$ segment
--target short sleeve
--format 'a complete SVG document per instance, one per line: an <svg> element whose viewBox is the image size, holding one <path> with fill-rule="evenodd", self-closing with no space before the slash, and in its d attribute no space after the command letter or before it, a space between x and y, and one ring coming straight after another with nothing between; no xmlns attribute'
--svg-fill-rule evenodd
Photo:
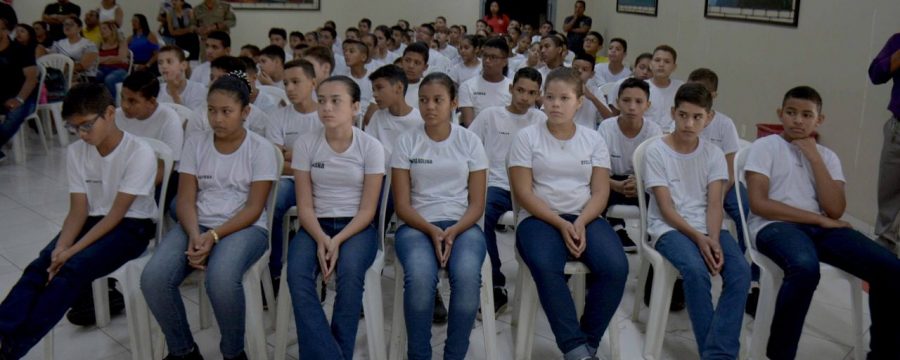
<svg viewBox="0 0 900 360"><path fill-rule="evenodd" d="M284 141L282 129L282 124L283 114L284 113L280 112L272 117L270 122L265 131L267 139L277 145L281 146L285 146Z"/></svg>
<svg viewBox="0 0 900 360"><path fill-rule="evenodd" d="M488 168L488 160L482 142L473 134L468 134L467 139L469 151L468 167L470 172L483 170Z"/></svg>
<svg viewBox="0 0 900 360"><path fill-rule="evenodd" d="M609 149L607 144L603 137L598 133L592 133L591 135L596 139L591 154L591 161L592 167L598 167L602 168L611 169L611 165Z"/></svg>
<svg viewBox="0 0 900 360"><path fill-rule="evenodd" d="M408 132L399 138L395 145L390 162L391 168L406 169L410 169L410 149L412 146L413 136L417 132Z"/></svg>
<svg viewBox="0 0 900 360"><path fill-rule="evenodd" d="M730 154L735 153L740 150L739 145L739 139L737 131L732 119L731 119L723 115L723 123L721 129L722 133L721 135L723 140L722 145L722 151L726 154Z"/></svg>
<svg viewBox="0 0 900 360"><path fill-rule="evenodd" d="M301 137L293 144L292 151L291 169L302 171L311 171L311 158L312 150L310 149L312 141L305 141L305 137Z"/></svg>
<svg viewBox="0 0 900 360"><path fill-rule="evenodd" d="M832 151L828 150L824 157L825 163L828 170L833 180L837 181L846 182L842 169L842 166L839 157ZM821 147L820 150L821 153Z"/></svg>
<svg viewBox="0 0 900 360"><path fill-rule="evenodd" d="M467 129L476 134L483 144L486 140L487 117L493 112L485 110L477 115Z"/></svg>
<svg viewBox="0 0 900 360"><path fill-rule="evenodd" d="M362 135L366 137L366 148L363 153L365 157L364 162L364 173L368 175L371 174L384 174L385 170L385 153L382 145L375 139L366 135Z"/></svg>
<svg viewBox="0 0 900 360"><path fill-rule="evenodd" d="M709 164L707 184L717 181L725 180L725 181L729 180L727 163L722 152L718 148L711 144L708 144L713 147L713 148L709 157Z"/></svg>
<svg viewBox="0 0 900 360"><path fill-rule="evenodd" d="M98 48L95 43L89 40L85 39L82 39L86 41L85 42L82 54L93 53L98 53Z"/></svg>
<svg viewBox="0 0 900 360"><path fill-rule="evenodd" d="M744 169L745 172L750 171L761 174L767 177L771 177L771 169L773 161L772 156L766 147L765 140L761 139L753 143L750 148L747 156L747 160Z"/></svg>
<svg viewBox="0 0 900 360"><path fill-rule="evenodd" d="M199 136L189 136L182 149L182 154L178 169L179 173L183 173L187 174L196 175L198 170L197 165L198 160L197 157L198 149L200 141L204 137L197 135Z"/></svg>
<svg viewBox="0 0 900 360"><path fill-rule="evenodd" d="M472 94L471 84L468 80L460 86L458 107L462 108L467 107L474 107L473 95Z"/></svg>
<svg viewBox="0 0 900 360"><path fill-rule="evenodd" d="M202 110L198 109L193 111L190 118L188 120L184 132L189 136L195 134L203 133L206 130L203 125L205 121L207 121Z"/></svg>
<svg viewBox="0 0 900 360"><path fill-rule="evenodd" d="M646 149L644 161L644 177L645 189L648 191L655 187L668 187L668 182L666 174L666 170L665 153L664 155L659 147L665 145L655 142Z"/></svg>
<svg viewBox="0 0 900 360"><path fill-rule="evenodd" d="M260 181L276 181L279 177L277 159L275 152L276 151L272 144L260 138L259 145L257 149L252 156L252 171L251 182Z"/></svg>
<svg viewBox="0 0 900 360"><path fill-rule="evenodd" d="M181 154L184 141L184 131L179 124L181 123L176 114L176 117L166 119L165 127L162 134L162 141L168 145L171 149L174 161L179 161Z"/></svg>
<svg viewBox="0 0 900 360"><path fill-rule="evenodd" d="M80 147L76 144L70 145L67 149L67 160L66 164L69 189L69 193L86 193L84 177L84 170L83 165L84 159L79 159L77 148Z"/></svg>
<svg viewBox="0 0 900 360"><path fill-rule="evenodd" d="M582 17L582 21L581 25L584 26L584 25L591 26L592 24L592 18L590 17L584 16L586 17Z"/></svg>
<svg viewBox="0 0 900 360"><path fill-rule="evenodd" d="M119 184L118 192L139 196L153 194L153 191L158 168L157 164L157 160L152 148L141 140L137 139L132 140L136 142L133 153L128 157L125 172Z"/></svg>
<svg viewBox="0 0 900 360"><path fill-rule="evenodd" d="M521 167L532 168L533 158L533 148L534 144L531 144L530 131L530 127L519 131L511 146L508 157L508 167L516 166Z"/></svg>

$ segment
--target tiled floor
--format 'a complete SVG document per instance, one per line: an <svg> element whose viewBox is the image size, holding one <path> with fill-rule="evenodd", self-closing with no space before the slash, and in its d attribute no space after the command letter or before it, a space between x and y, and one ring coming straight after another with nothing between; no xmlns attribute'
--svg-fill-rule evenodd
<svg viewBox="0 0 900 360"><path fill-rule="evenodd" d="M25 164L13 164L10 150L5 150L10 156L0 167L0 295L4 296L20 275L21 271L60 228L67 209L67 197L64 150L56 144L47 155L38 145L31 145ZM848 332L850 317L847 285L826 281L820 287L807 320L798 358L823 360L852 358ZM104 328L72 326L65 319L55 328L57 357L70 360L91 359L130 359L128 336L125 317L120 315ZM638 258L629 254L631 273L623 300L614 321L620 332L619 347L622 359L640 359L647 309L642 309L640 322L632 322L629 316L632 308ZM670 314L663 350L663 359L694 359L698 357L686 310ZM219 335L216 327L201 331L197 325L197 288L185 289L183 293L198 344L207 359L219 359L218 344ZM548 359L561 358L545 316L538 315L533 359ZM498 318L498 352L505 358L512 358L513 338L510 329L511 312L507 311ZM512 285L517 274L517 265L513 256L513 237L511 233L500 234L503 269ZM382 279L385 309L385 335L390 334L393 292L393 269L389 263ZM482 331L477 321L471 335L471 344L467 358L484 359ZM434 326L433 333L434 357L440 359L447 326ZM355 358L366 359L365 325L360 323ZM25 359L43 359L42 347L38 345ZM608 359L609 345L607 335L601 345L601 355ZM753 319L745 316L746 330L744 335L749 337ZM295 358L298 350L295 345L289 348L289 357ZM274 342L274 334L268 337L270 347ZM36 144L36 138L30 136L29 143Z"/></svg>

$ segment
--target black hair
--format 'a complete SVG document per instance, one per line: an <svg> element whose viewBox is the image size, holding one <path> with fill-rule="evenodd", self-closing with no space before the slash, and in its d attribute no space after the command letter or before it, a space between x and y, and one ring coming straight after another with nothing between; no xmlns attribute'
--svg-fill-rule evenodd
<svg viewBox="0 0 900 360"><path fill-rule="evenodd" d="M440 19L446 22L447 21L446 17L442 16L437 16L436 19Z"/></svg>
<svg viewBox="0 0 900 360"><path fill-rule="evenodd" d="M257 69L255 61L250 57L245 56L241 56L237 58L244 63L245 68L248 73L253 72L253 73L257 73Z"/></svg>
<svg viewBox="0 0 900 360"><path fill-rule="evenodd" d="M283 48L276 45L270 45L263 48L260 52L260 56L265 56L269 58L274 59L280 60L282 64L285 62L285 56L286 58L285 52Z"/></svg>
<svg viewBox="0 0 900 360"><path fill-rule="evenodd" d="M793 99L806 100L811 101L816 104L818 112L822 110L823 102L821 95L813 88L809 86L798 86L791 89L785 93L782 103L782 108L787 100L793 98Z"/></svg>
<svg viewBox="0 0 900 360"><path fill-rule="evenodd" d="M83 27L83 21L78 17L70 17L66 19L68 19L72 20L79 28Z"/></svg>
<svg viewBox="0 0 900 360"><path fill-rule="evenodd" d="M336 23L332 20L326 20L324 23L323 28L327 28L336 29Z"/></svg>
<svg viewBox="0 0 900 360"><path fill-rule="evenodd" d="M247 44L243 46L242 45L241 50L248 50L254 56L259 56L261 51L259 47L255 45L251 44Z"/></svg>
<svg viewBox="0 0 900 360"><path fill-rule="evenodd" d="M311 31L306 34L304 34L304 38L305 40L305 35L312 35L316 40L318 42L319 38L319 34L318 31Z"/></svg>
<svg viewBox="0 0 900 360"><path fill-rule="evenodd" d="M403 94L406 94L408 87L408 80L403 69L396 65L388 64L377 69L369 76L369 80L372 82L382 78L387 79L389 83L393 85L399 83L403 83Z"/></svg>
<svg viewBox="0 0 900 360"><path fill-rule="evenodd" d="M451 101L456 99L457 95L457 88L455 84L451 78L446 74L442 72L435 72L428 75L421 81L420 88L424 86L433 82L443 86L448 92L450 96Z"/></svg>
<svg viewBox="0 0 900 360"><path fill-rule="evenodd" d="M635 78L628 78L622 82L619 87L617 95L621 98L622 94L626 88L637 88L643 91L646 95L648 100L650 95L650 90L649 85L646 81Z"/></svg>
<svg viewBox="0 0 900 360"><path fill-rule="evenodd" d="M624 50L622 51L627 53L627 47L628 49L627 41L622 38L621 38L615 37L617 38L612 38L609 42L611 45L613 42L617 42L620 43L623 49Z"/></svg>
<svg viewBox="0 0 900 360"><path fill-rule="evenodd" d="M430 24L427 23L423 24L419 27L423 27L428 30L429 30L430 34L430 36L434 36L436 32L435 27Z"/></svg>
<svg viewBox="0 0 900 360"><path fill-rule="evenodd" d="M231 39L229 34L223 31L213 31L207 35L207 38L210 39L218 40L222 43L224 48L230 48L231 44Z"/></svg>
<svg viewBox="0 0 900 360"><path fill-rule="evenodd" d="M221 92L233 97L233 98L241 103L242 108L247 107L250 103L250 86L248 80L235 74L229 73L217 79L210 85L209 90L210 95L216 92Z"/></svg>
<svg viewBox="0 0 900 360"><path fill-rule="evenodd" d="M712 92L717 91L718 85L719 80L717 74L713 71L707 68L699 68L694 70L689 74L688 81L691 82L698 82L707 86L709 91Z"/></svg>
<svg viewBox="0 0 900 360"><path fill-rule="evenodd" d="M677 63L677 54L676 50L672 47L668 45L663 44L658 46L654 49L653 54L654 54L659 51L662 51L667 52L672 55L673 59L673 63Z"/></svg>
<svg viewBox="0 0 900 360"><path fill-rule="evenodd" d="M599 45L602 47L604 43L604 38L599 32L595 31L591 31L587 33L587 36L593 36L597 38L599 42Z"/></svg>
<svg viewBox="0 0 900 360"><path fill-rule="evenodd" d="M316 60L330 65L330 73L334 73L335 61L332 49L322 46L314 46L303 51L303 57L310 57L316 59Z"/></svg>
<svg viewBox="0 0 900 360"><path fill-rule="evenodd" d="M554 28L554 25L552 21L546 20L548 21L544 21L541 26L545 24L550 26L551 30Z"/></svg>
<svg viewBox="0 0 900 360"><path fill-rule="evenodd" d="M487 39L482 46L482 49L487 48L493 48L498 49L502 52L505 57L509 57L510 50L508 42L502 37L498 36Z"/></svg>
<svg viewBox="0 0 900 360"><path fill-rule="evenodd" d="M345 34L349 32L353 32L357 34L358 37L360 35L360 31L358 28L354 27L350 27L345 30Z"/></svg>
<svg viewBox="0 0 900 360"><path fill-rule="evenodd" d="M145 15L138 13L133 15L134 17L138 19L140 29L143 36L148 37L151 33L150 27L147 19Z"/></svg>
<svg viewBox="0 0 900 360"><path fill-rule="evenodd" d="M711 93L704 85L697 83L687 83L680 86L677 91L674 100L674 107L678 107L683 103L689 103L703 108L708 111L712 110L713 101Z"/></svg>
<svg viewBox="0 0 900 360"><path fill-rule="evenodd" d="M527 79L533 81L537 83L539 88L542 84L542 76L540 72L533 68L529 67L523 67L518 70L515 74L513 80L513 85L521 79Z"/></svg>
<svg viewBox="0 0 900 360"><path fill-rule="evenodd" d="M165 45L158 50L158 54L166 52L170 52L174 54L179 61L183 62L187 61L185 54L183 49L182 49L176 45Z"/></svg>
<svg viewBox="0 0 900 360"><path fill-rule="evenodd" d="M273 35L277 35L282 37L282 38L286 40L287 38L287 31L282 28L274 27L269 29L268 36L270 37Z"/></svg>
<svg viewBox="0 0 900 360"><path fill-rule="evenodd" d="M375 31L379 31L388 39L392 38L391 37L391 28L385 25L377 25L372 31L373 34Z"/></svg>
<svg viewBox="0 0 900 360"><path fill-rule="evenodd" d="M371 38L373 43L373 46L377 47L379 43L377 36L374 35L374 31L365 34L361 36L361 39ZM367 47L369 46L367 45L366 45Z"/></svg>
<svg viewBox="0 0 900 360"><path fill-rule="evenodd" d="M555 33L551 32L551 33L543 37L541 40L542 41L546 39L550 39L553 42L554 46L559 47L567 48L567 42L565 36L559 33Z"/></svg>
<svg viewBox="0 0 900 360"><path fill-rule="evenodd" d="M395 32L393 31L398 31L402 33L405 33L405 31L402 27L398 25L393 25L395 26L391 26L390 29L391 33Z"/></svg>
<svg viewBox="0 0 900 360"><path fill-rule="evenodd" d="M650 53L641 53L636 59L635 57L634 66L637 66L639 62L645 59L652 60L652 54Z"/></svg>
<svg viewBox="0 0 900 360"><path fill-rule="evenodd" d="M408 21L404 19L400 19L399 21L398 19L398 24L403 23L405 25L405 29L402 27L400 28L404 31L410 27L408 26L410 26Z"/></svg>
<svg viewBox="0 0 900 360"><path fill-rule="evenodd" d="M29 35L29 40L28 44L25 44L26 47L31 48L35 47L37 44L36 33L33 27L25 23L19 23L13 28L18 27L20 27L24 29Z"/></svg>
<svg viewBox="0 0 900 360"><path fill-rule="evenodd" d="M584 0L577 0L575 3L576 5L580 3L581 5L582 3L582 6L586 8L586 4Z"/></svg>
<svg viewBox="0 0 900 360"><path fill-rule="evenodd" d="M315 69L313 64L307 60L303 59L295 59L286 63L284 67L285 71L292 68L300 68L307 77L311 79L316 79Z"/></svg>
<svg viewBox="0 0 900 360"><path fill-rule="evenodd" d="M156 98L158 96L160 89L160 83L155 75L148 71L135 71L128 75L124 80L122 84L123 87L140 94L143 98L148 99Z"/></svg>
<svg viewBox="0 0 900 360"><path fill-rule="evenodd" d="M301 39L305 38L304 37L304 35L302 32L298 31L291 31L289 35L289 37L298 37Z"/></svg>
<svg viewBox="0 0 900 360"><path fill-rule="evenodd" d="M429 53L430 47L424 42L415 42L406 47L403 52L403 56L409 53L416 53L422 56L425 63L429 62Z"/></svg>
<svg viewBox="0 0 900 360"><path fill-rule="evenodd" d="M584 83L580 76L578 71L574 69L561 66L549 72L544 83L545 91L550 82L557 81L561 81L573 86L576 94L579 97L583 96Z"/></svg>
<svg viewBox="0 0 900 360"><path fill-rule="evenodd" d="M345 39L342 44L342 48L347 45L356 46L358 50L362 51L366 56L366 60L367 62L370 57L369 52L370 51L369 46L362 42L362 41L350 39Z"/></svg>
<svg viewBox="0 0 900 360"><path fill-rule="evenodd" d="M235 71L239 71L246 72L247 67L245 63L236 57L230 56L222 56L210 62L210 67L223 70L226 73L230 73Z"/></svg>
<svg viewBox="0 0 900 360"><path fill-rule="evenodd" d="M105 85L97 83L84 83L73 86L66 95L63 102L62 113L62 117L66 119L76 115L101 115L105 113L109 107L115 107L114 99Z"/></svg>
<svg viewBox="0 0 900 360"><path fill-rule="evenodd" d="M463 41L468 41L470 45L471 44L473 48L481 48L483 45L484 41L484 37L479 35L466 35L460 40Z"/></svg>
<svg viewBox="0 0 900 360"><path fill-rule="evenodd" d="M582 51L581 52L577 52L573 62L576 60L580 60L585 61L591 64L591 68L592 67L597 64L596 63L596 58L593 56Z"/></svg>
<svg viewBox="0 0 900 360"><path fill-rule="evenodd" d="M336 82L340 83L345 86L352 100L352 102L357 103L360 101L361 95L361 90L359 86L355 81L348 77L343 75L336 75L328 78L323 81L317 87L317 93L319 88L325 84L331 82Z"/></svg>
<svg viewBox="0 0 900 360"><path fill-rule="evenodd" d="M324 28L320 29L320 32L328 32L331 36L333 40L336 40L337 36L337 33L335 29L328 27L322 27Z"/></svg>
<svg viewBox="0 0 900 360"><path fill-rule="evenodd" d="M360 20L359 23L364 23L371 29L372 24L371 20L367 18L364 18Z"/></svg>

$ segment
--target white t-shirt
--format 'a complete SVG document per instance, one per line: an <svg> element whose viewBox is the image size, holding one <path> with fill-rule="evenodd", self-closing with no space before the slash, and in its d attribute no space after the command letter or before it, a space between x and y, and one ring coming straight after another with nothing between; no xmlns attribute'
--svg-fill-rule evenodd
<svg viewBox="0 0 900 360"><path fill-rule="evenodd" d="M509 183L506 165L506 160L514 139L520 130L529 126L546 121L547 117L543 112L535 108L530 108L526 113L521 115L512 113L503 106L496 106L485 109L475 118L468 129L478 135L484 145L490 167L488 181L488 186L501 188L509 191Z"/></svg>
<svg viewBox="0 0 900 360"><path fill-rule="evenodd" d="M53 43L53 44L49 52L64 55L70 58L76 63L80 62L85 55L91 53L99 54L99 51L95 43L87 39L82 37L77 43L70 43L68 39L64 38ZM96 76L99 62L99 56L90 67L84 70L84 74L88 76Z"/></svg>
<svg viewBox="0 0 900 360"><path fill-rule="evenodd" d="M701 137L717 146L722 150L725 155L735 153L740 149L739 140L736 128L732 119L723 113L716 111L714 117L710 123L701 134Z"/></svg>
<svg viewBox="0 0 900 360"><path fill-rule="evenodd" d="M186 85L180 95L181 100L180 104L194 110L201 109L205 110L208 91L207 87L200 83L188 79ZM162 83L160 86L160 90L157 99L159 102L166 103L175 103L174 99L169 94L167 90L167 83Z"/></svg>
<svg viewBox="0 0 900 360"><path fill-rule="evenodd" d="M482 63L479 61L477 65L473 67L468 67L462 62L456 64L450 69L448 74L458 86L462 84L470 79L480 75L482 70Z"/></svg>
<svg viewBox="0 0 900 360"><path fill-rule="evenodd" d="M663 133L657 124L650 121L644 121L640 131L634 138L629 138L622 132L618 122L619 117L612 117L601 122L598 128L598 131L604 139L608 147L610 153L611 169L611 175L630 175L634 174L633 159L633 154L636 148L646 140Z"/></svg>
<svg viewBox="0 0 900 360"><path fill-rule="evenodd" d="M354 217L359 210L363 189L365 175L385 173L384 154L381 144L374 138L366 134L358 128L353 127L353 137L350 147L342 153L336 153L326 141L323 128L303 135L294 143L291 167L295 170L311 172L313 204L316 216L320 218Z"/></svg>
<svg viewBox="0 0 900 360"><path fill-rule="evenodd" d="M280 109L281 107L280 103L282 99L273 95L266 93L259 92L256 99L252 104L267 114L271 114Z"/></svg>
<svg viewBox="0 0 900 360"><path fill-rule="evenodd" d="M349 75L349 68L346 64L345 59L342 54L342 50L334 53L335 65L331 75Z"/></svg>
<svg viewBox="0 0 900 360"><path fill-rule="evenodd" d="M245 205L248 200L252 181L274 181L278 179L277 168L277 159L272 144L262 137L252 132L247 132L244 141L237 150L230 154L221 154L215 149L212 131L189 136L185 142L179 172L194 175L198 181L197 210L199 225L207 227L219 226L235 216ZM265 208L253 225L267 229L267 216Z"/></svg>
<svg viewBox="0 0 900 360"><path fill-rule="evenodd" d="M652 190L655 187L667 187L677 212L690 226L707 235L709 230L706 225L708 185L716 181L728 181L727 166L724 155L718 147L701 139L696 149L691 154L683 154L676 152L660 138L647 145L645 156L645 170L644 181L646 191L651 194L648 215L648 231L653 244L664 234L675 229L666 222L662 215L656 198Z"/></svg>
<svg viewBox="0 0 900 360"><path fill-rule="evenodd" d="M245 128L261 136L266 136L266 132L271 121L269 117L264 111L252 104L250 104L251 111L247 118L243 124ZM199 133L203 133L212 130L208 118L208 111L205 109L198 109L188 121L185 130L186 138Z"/></svg>
<svg viewBox="0 0 900 360"><path fill-rule="evenodd" d="M460 60L460 56L457 48L449 44L448 43L444 49L438 51L449 60L451 64L457 64Z"/></svg>
<svg viewBox="0 0 900 360"><path fill-rule="evenodd" d="M451 61L445 56L439 52L433 49L429 49L429 58L427 63L428 67L425 72L424 76L425 75L436 72L440 72L447 73L451 66Z"/></svg>
<svg viewBox="0 0 900 360"><path fill-rule="evenodd" d="M607 96L607 103L612 106L618 108L617 99L619 90L622 84L627 78L617 81L610 91Z"/></svg>
<svg viewBox="0 0 900 360"><path fill-rule="evenodd" d="M671 109L674 105L675 94L680 86L684 84L684 81L672 79L669 86L665 88L660 88L653 84L652 78L645 81L649 84L650 90L650 107L645 113L644 118L655 122L661 127L664 132L670 132L674 131L674 121L671 115Z"/></svg>
<svg viewBox="0 0 900 360"><path fill-rule="evenodd" d="M815 213L824 214L819 204L815 186L815 181L810 163L800 151L798 147L788 142L779 135L770 135L765 137L758 139L751 145L744 170L761 174L769 178L769 199L780 202L795 208ZM840 160L834 152L823 146L817 144L817 148L833 180L846 182ZM757 232L774 221L759 216L751 212L748 221L751 238L755 239Z"/></svg>
<svg viewBox="0 0 900 360"><path fill-rule="evenodd" d="M489 107L496 106L507 106L511 101L511 94L509 90L511 79L504 77L500 82L494 83L487 81L481 76L477 76L462 83L459 88L459 108L470 107L474 109L474 115L476 116L483 110Z"/></svg>
<svg viewBox="0 0 900 360"><path fill-rule="evenodd" d="M533 175L533 190L536 196L541 199L557 214L580 214L591 197L590 183L594 167L610 168L609 152L603 138L593 129L577 125L575 135L568 140L559 140L550 133L545 121L522 129L518 134L512 144L509 155L509 167L515 166L531 168ZM523 207L519 213L519 222L531 216Z"/></svg>
<svg viewBox="0 0 900 360"><path fill-rule="evenodd" d="M294 144L299 137L308 133L313 133L323 128L323 126L316 110L308 113L300 113L292 106L286 106L275 113L270 118L270 125L267 129L266 134L266 138L275 144L289 148L293 148Z"/></svg>
<svg viewBox="0 0 900 360"><path fill-rule="evenodd" d="M464 214L468 206L468 183L469 173L487 169L488 163L484 149L477 135L458 125L452 124L450 137L440 142L432 141L425 132L424 125L416 127L400 136L393 152L391 162L392 168L409 170L411 183L411 205L425 220L432 222L449 220L458 221Z"/></svg>
<svg viewBox="0 0 900 360"><path fill-rule="evenodd" d="M157 205L154 199L154 184L157 173L157 159L151 147L135 136L125 132L123 138L113 151L102 157L96 148L80 139L67 147L67 174L70 193L81 193L86 195L88 202L88 216L106 216L110 211L118 192L137 196L125 214L125 218L146 219L157 219Z"/></svg>
<svg viewBox="0 0 900 360"><path fill-rule="evenodd" d="M360 88L360 115L364 115L368 107L373 101L373 92L371 80L368 78L372 71L368 71L364 74L362 78L356 78L348 71L347 76L357 83Z"/></svg>
<svg viewBox="0 0 900 360"><path fill-rule="evenodd" d="M412 108L408 114L400 116L393 116L388 109L380 109L373 113L368 125L365 128L365 132L380 141L384 149L385 171L390 171L390 159L398 137L404 133L417 126L423 126L423 120L418 109Z"/></svg>
<svg viewBox="0 0 900 360"><path fill-rule="evenodd" d="M557 68L551 69L545 64L543 64L536 68L541 75L543 80L547 80L546 79L548 75L551 71L556 69ZM565 67L571 67L571 62L564 62L561 66L556 68Z"/></svg>
<svg viewBox="0 0 900 360"><path fill-rule="evenodd" d="M596 105L585 97L581 106L577 111L574 118L575 123L592 129L596 129L599 122L603 120ZM588 91L591 91L598 99L602 99L603 97L598 88L592 84L589 84Z"/></svg>
<svg viewBox="0 0 900 360"><path fill-rule="evenodd" d="M614 82L625 79L631 76L632 72L626 65L618 74L612 74L609 68L609 63L597 63L594 69L595 75L594 77L600 85L611 82Z"/></svg>
<svg viewBox="0 0 900 360"><path fill-rule="evenodd" d="M409 83L407 89L405 96L405 100L409 106L418 109L419 105L418 100L418 91L421 83L421 79L418 83Z"/></svg>
<svg viewBox="0 0 900 360"><path fill-rule="evenodd" d="M199 65L191 71L191 75L190 80L201 84L207 88L210 84L211 66L211 62L207 61Z"/></svg>
<svg viewBox="0 0 900 360"><path fill-rule="evenodd" d="M153 138L167 144L170 148L175 161L179 161L185 135L181 125L182 121L176 112L171 108L165 105L157 105L157 108L149 118L142 120L126 117L121 108L117 109L115 117L117 127L136 136L141 137Z"/></svg>

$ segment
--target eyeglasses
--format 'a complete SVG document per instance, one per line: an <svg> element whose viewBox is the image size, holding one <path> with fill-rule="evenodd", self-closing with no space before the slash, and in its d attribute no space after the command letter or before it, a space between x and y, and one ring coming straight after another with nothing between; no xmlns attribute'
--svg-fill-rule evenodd
<svg viewBox="0 0 900 360"><path fill-rule="evenodd" d="M68 122L65 124L65 128L72 133L76 133L80 132L89 133L93 128L95 124L103 115L99 114L91 120L85 123L78 125L74 125Z"/></svg>
<svg viewBox="0 0 900 360"><path fill-rule="evenodd" d="M482 59L486 61L498 61L505 58L506 57L501 56L486 54L487 55L482 55Z"/></svg>

